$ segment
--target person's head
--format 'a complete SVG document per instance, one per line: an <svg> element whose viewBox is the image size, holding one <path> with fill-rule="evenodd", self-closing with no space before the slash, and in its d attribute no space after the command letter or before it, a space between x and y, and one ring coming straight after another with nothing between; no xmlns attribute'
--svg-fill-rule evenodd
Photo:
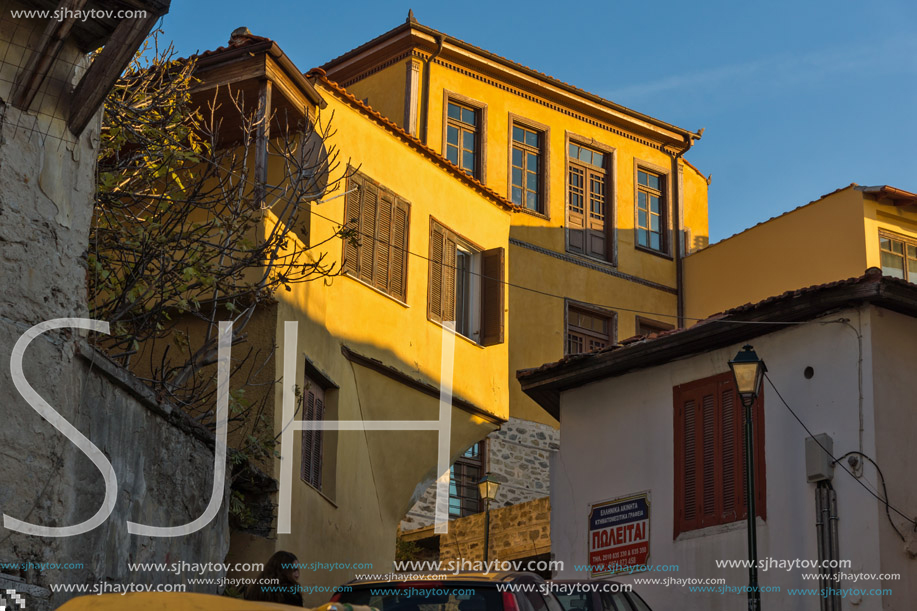
<svg viewBox="0 0 917 611"><path fill-rule="evenodd" d="M261 575L262 578L273 578L278 579L281 584L289 585L297 583L299 578L299 569L294 565L298 564L298 560L296 556L290 552L284 551L276 551L268 560L265 565Z"/></svg>

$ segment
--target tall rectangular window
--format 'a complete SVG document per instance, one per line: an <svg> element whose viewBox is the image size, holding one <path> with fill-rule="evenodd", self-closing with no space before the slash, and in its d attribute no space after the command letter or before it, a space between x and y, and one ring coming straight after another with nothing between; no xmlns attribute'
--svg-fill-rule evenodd
<svg viewBox="0 0 917 611"><path fill-rule="evenodd" d="M636 241L639 246L664 253L667 247L665 237L666 218L665 181L665 176L639 167L637 173L637 198Z"/></svg>
<svg viewBox="0 0 917 611"><path fill-rule="evenodd" d="M543 193L544 187L543 152L544 140L544 133L513 123L512 130L511 175L511 198L513 203L542 214L545 210Z"/></svg>
<svg viewBox="0 0 917 611"><path fill-rule="evenodd" d="M480 129L481 118L478 110L466 105L455 102L450 100L447 104L447 121L445 155L447 159L473 177L479 179L481 178L481 167L480 150L481 146Z"/></svg>
<svg viewBox="0 0 917 611"><path fill-rule="evenodd" d="M575 252L611 261L610 236L612 224L607 208L608 176L607 165L611 155L571 142L568 147L568 187L567 216L566 221L568 250Z"/></svg>
<svg viewBox="0 0 917 611"><path fill-rule="evenodd" d="M345 232L343 251L343 270L366 283L404 302L406 298L410 205L404 200L361 173L354 172L347 178L347 193L345 201Z"/></svg>
<svg viewBox="0 0 917 611"><path fill-rule="evenodd" d="M612 313L590 309L580 306L569 305L567 313L566 344L566 354L570 355L588 352L606 347L613 343L614 317Z"/></svg>
<svg viewBox="0 0 917 611"><path fill-rule="evenodd" d="M450 517L456 518L470 515L481 512L481 501L477 485L483 476L484 442L482 441L471 446L450 468L450 486L449 509Z"/></svg>
<svg viewBox="0 0 917 611"><path fill-rule="evenodd" d="M505 260L503 248L481 250L431 218L428 296L428 318L439 323L454 321L458 333L484 346L504 342L504 274Z"/></svg>
<svg viewBox="0 0 917 611"><path fill-rule="evenodd" d="M912 283L917 283L917 242L901 236L885 232L880 232L879 237L881 268L884 275L904 279Z"/></svg>
<svg viewBox="0 0 917 611"><path fill-rule="evenodd" d="M728 372L678 386L673 389L675 416L674 444L675 472L675 536L683 532L743 520L747 517L744 428L744 408L735 390L732 374ZM763 391L753 407L756 512L759 517L766 518L765 453Z"/></svg>
<svg viewBox="0 0 917 611"><path fill-rule="evenodd" d="M323 450L324 435L322 430L302 430L302 439L301 479L318 490L322 490ZM324 421L325 411L325 391L313 380L306 376L305 381L305 387L302 397L303 404L302 417L304 421L320 422Z"/></svg>

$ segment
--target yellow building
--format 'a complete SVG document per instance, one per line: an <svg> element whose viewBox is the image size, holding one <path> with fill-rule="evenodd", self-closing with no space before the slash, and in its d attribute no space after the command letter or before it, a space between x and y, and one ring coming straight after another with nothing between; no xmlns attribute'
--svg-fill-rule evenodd
<svg viewBox="0 0 917 611"><path fill-rule="evenodd" d="M792 290L859 276L869 267L881 268L884 274L917 282L917 195L888 186L865 187L852 184L777 217L773 218L688 256L685 260L685 315L692 318L703 318L739 305L756 302Z"/></svg>
<svg viewBox="0 0 917 611"><path fill-rule="evenodd" d="M682 256L707 244L707 180L682 157L701 135L631 110L416 22L411 13L405 23L321 66L328 76L443 155L474 178L521 207L524 213L512 216L509 275L510 343L509 371L532 367L625 338L678 325ZM522 393L515 381L510 386L511 416L556 426L556 421Z"/></svg>
<svg viewBox="0 0 917 611"><path fill-rule="evenodd" d="M297 387L302 393L302 412L294 420L335 421L439 421L443 363L453 370L448 453L448 463L507 419L509 387L506 276L510 220L518 207L470 177L317 71L305 78L272 40L242 33L229 46L202 54L197 62L198 98L213 99L215 87L222 96L230 89L260 101L262 111L275 117L255 144L254 178L270 186L286 180L265 150L282 113L286 121L306 118L323 123L332 117L332 130L323 147L338 150L340 165L331 168L331 182L348 174L340 189L311 204L310 223L293 234L300 248L313 244L345 273L276 293L276 306L259 313L248 329L256 346L277 347L271 379L280 381L269 404L277 434L298 426L283 417L284 394ZM285 481L280 459L270 466L282 492L273 501L284 501L283 487L291 484L291 533L283 533L283 506L279 510L276 536L265 537L237 530L233 537L229 561L262 562L277 549L290 550L304 562L369 563L380 572L391 571L397 526L409 508L418 485L432 481L436 474L439 433L431 430L330 430L296 432L292 481ZM352 578L353 569L304 573L302 584L332 586ZM342 225L356 232L352 241L336 235ZM326 601L331 594L316 592L307 602ZM443 323L452 319L457 327L452 340ZM278 219L266 212L265 230ZM295 355L292 369L287 370L287 351ZM296 323L295 335L287 336L288 323ZM443 350L452 341L454 350Z"/></svg>

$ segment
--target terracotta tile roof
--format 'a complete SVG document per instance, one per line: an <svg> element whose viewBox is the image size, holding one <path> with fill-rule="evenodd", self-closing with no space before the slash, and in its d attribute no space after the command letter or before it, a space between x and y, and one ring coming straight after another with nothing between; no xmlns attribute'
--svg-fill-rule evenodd
<svg viewBox="0 0 917 611"><path fill-rule="evenodd" d="M689 141L698 140L702 137L699 132L692 132L629 108L577 87L562 80L520 63L429 27L411 19L371 40L356 47L323 64L321 68L328 71L336 64L355 56L392 36L411 29L415 29L435 37L440 36L449 42L465 48L477 54L529 74L558 87L577 94L583 97L664 128L677 132Z"/></svg>
<svg viewBox="0 0 917 611"><path fill-rule="evenodd" d="M917 285L896 278L884 276L879 268L869 268L862 276L850 278L788 291L765 299L755 303L747 303L710 316L689 327L668 330L644 336L639 335L622 340L615 344L587 353L567 356L557 361L548 363L535 368L524 369L517 371L517 378L521 380L543 372L559 369L565 365L573 362L596 358L602 355L625 350L664 338L694 332L699 328L707 325L732 321L737 324L742 323L740 315L762 310L775 303L795 300L834 288L849 286L872 285L883 283L905 286L917 291ZM800 321L781 321L790 324L794 324ZM773 322L779 328L780 321Z"/></svg>
<svg viewBox="0 0 917 611"><path fill-rule="evenodd" d="M323 87L354 108L396 136L408 145L421 153L460 180L492 200L496 204L512 212L517 212L523 209L519 206L514 204L510 201L468 174L443 156L426 145L380 113L354 96L342 86L328 78L323 68L315 68L306 73L307 77L321 83Z"/></svg>

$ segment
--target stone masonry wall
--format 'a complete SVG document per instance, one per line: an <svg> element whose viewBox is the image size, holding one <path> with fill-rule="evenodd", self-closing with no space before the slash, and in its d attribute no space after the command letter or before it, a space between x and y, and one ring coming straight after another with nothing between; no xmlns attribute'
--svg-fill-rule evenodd
<svg viewBox="0 0 917 611"><path fill-rule="evenodd" d="M490 434L487 439L487 457L484 467L502 483L492 508L511 506L549 496L549 479L550 457L559 447L559 431L548 425L511 417L500 429ZM420 499L407 514L400 527L403 533L433 524L435 508L435 484L425 491Z"/></svg>
<svg viewBox="0 0 917 611"><path fill-rule="evenodd" d="M550 530L550 498L545 497L490 511L489 560L508 561L542 555L551 551ZM483 559L484 531L484 513L453 520L449 526L449 533L439 536L439 561L466 560L471 562Z"/></svg>

